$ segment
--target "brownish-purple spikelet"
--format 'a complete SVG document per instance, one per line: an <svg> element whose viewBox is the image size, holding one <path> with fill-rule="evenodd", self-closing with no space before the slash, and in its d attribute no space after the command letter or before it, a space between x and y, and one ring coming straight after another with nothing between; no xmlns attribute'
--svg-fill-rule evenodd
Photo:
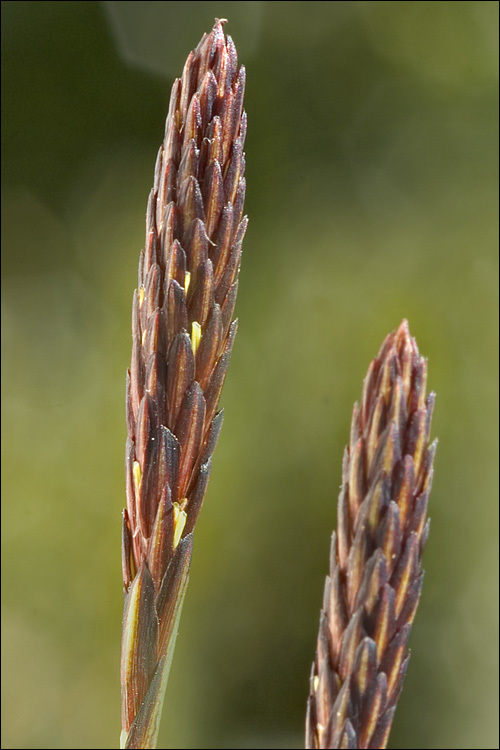
<svg viewBox="0 0 500 750"><path fill-rule="evenodd" d="M245 192L245 160L243 149L246 131L246 115L243 109L245 69L238 66L236 50L230 37L225 37L219 20L188 58L181 78L173 84L164 141L158 153L153 186L147 206L145 247L140 256L137 288L133 300L132 325L133 346L130 370L127 374L127 440L126 453L127 505L123 521L123 578L127 597L134 581L142 575L149 607L153 606L159 623L154 654L146 659L148 676L139 687L130 664L138 660L122 649L122 723L127 732L144 697L144 689L161 654L165 616L165 580L172 577L177 558L191 554L191 535L206 491L213 454L222 422L222 412L216 412L238 324L233 320L243 239L248 221L243 215Z"/></svg>
<svg viewBox="0 0 500 750"><path fill-rule="evenodd" d="M426 395L427 363L419 354L416 343L410 336L407 322L403 321L398 330L386 338L365 379L360 407L355 405L352 419L350 443L344 454L342 488L339 496L337 533L332 536L329 575L326 580L315 661L312 670L306 727L306 748L386 748L396 704L403 684L409 657L407 644L422 585L421 554L428 535L427 503L431 486L436 442L428 446L434 394Z"/></svg>

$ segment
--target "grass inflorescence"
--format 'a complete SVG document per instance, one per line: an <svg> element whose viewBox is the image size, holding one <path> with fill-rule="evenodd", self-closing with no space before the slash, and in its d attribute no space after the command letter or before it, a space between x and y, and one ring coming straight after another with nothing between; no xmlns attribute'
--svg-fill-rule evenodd
<svg viewBox="0 0 500 750"><path fill-rule="evenodd" d="M191 559L192 535L206 492L214 452L224 416L217 408L237 329L233 315L237 292L242 244L248 220L243 215L245 192L245 159L243 150L247 123L243 105L246 69L238 66L237 53L231 37L225 37L220 20L189 55L181 78L173 83L164 140L157 157L154 180L147 207L145 248L140 255L137 289L134 293L132 319L132 354L126 389L127 439L126 454L127 506L123 513L122 564L125 595L121 666L122 706L122 747L155 747L166 681Z"/></svg>
<svg viewBox="0 0 500 750"><path fill-rule="evenodd" d="M352 418L350 441L344 455L341 490L338 503L337 531L332 536L328 577L325 584L315 661L312 668L306 725L306 748L385 748L409 660L407 645L421 591L423 578L421 556L429 531L427 507L432 480L436 443L428 444L435 394L426 395L427 363L419 354L415 340L411 338L407 322L403 321L398 329L386 338L365 379L360 404L355 405Z"/></svg>

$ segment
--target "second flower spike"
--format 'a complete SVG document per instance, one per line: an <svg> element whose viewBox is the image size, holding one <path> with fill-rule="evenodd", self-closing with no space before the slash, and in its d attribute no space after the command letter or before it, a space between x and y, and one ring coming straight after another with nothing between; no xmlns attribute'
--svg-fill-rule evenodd
<svg viewBox="0 0 500 750"><path fill-rule="evenodd" d="M315 660L312 670L306 727L306 748L385 748L408 663L408 639L421 592L423 578L421 556L428 534L427 504L432 481L436 442L429 446L429 435L435 394L426 395L427 363L419 354L415 340L410 335L407 322L403 321L398 330L388 336L370 366L365 380L360 404L354 406L350 440L344 456L342 486L338 503L337 533L332 536L329 575L326 579Z"/></svg>

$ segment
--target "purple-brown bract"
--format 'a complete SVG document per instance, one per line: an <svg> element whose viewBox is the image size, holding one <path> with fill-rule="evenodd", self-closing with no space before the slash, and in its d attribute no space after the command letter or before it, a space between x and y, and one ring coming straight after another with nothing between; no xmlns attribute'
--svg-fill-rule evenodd
<svg viewBox="0 0 500 750"><path fill-rule="evenodd" d="M329 575L326 579L315 661L312 669L306 726L306 748L385 748L409 659L407 644L422 585L421 554L428 535L427 503L431 486L436 442L429 446L429 435L435 394L426 395L427 363L419 354L416 343L410 336L407 322L403 321L398 330L389 335L371 364L364 382L361 404L354 407L349 445L344 454L342 488L339 496L337 533L332 536Z"/></svg>
<svg viewBox="0 0 500 750"><path fill-rule="evenodd" d="M173 84L164 140L158 154L153 187L147 207L145 248L140 255L138 282L133 301L132 328L133 344L131 365L127 375L126 413L128 434L126 452L127 507L123 514L122 562L125 597L121 666L122 704L122 748L155 747L166 679L191 560L192 533L206 492L213 454L222 423L222 413L217 408L238 324L232 320L237 291L242 243L248 221L243 215L245 189L243 149L246 131L246 115L243 109L245 69L238 66L236 50L230 37L225 37L221 21L216 21L212 30L189 55L182 76Z"/></svg>

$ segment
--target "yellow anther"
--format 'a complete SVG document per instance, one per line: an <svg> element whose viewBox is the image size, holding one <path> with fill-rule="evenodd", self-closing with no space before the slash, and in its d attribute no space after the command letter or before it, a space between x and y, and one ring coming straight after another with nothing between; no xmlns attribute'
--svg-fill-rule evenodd
<svg viewBox="0 0 500 750"><path fill-rule="evenodd" d="M187 518L187 514L185 511L180 509L179 503L175 502L173 504L173 520L174 524L173 545L173 549L176 549L180 541L186 522Z"/></svg>
<svg viewBox="0 0 500 750"><path fill-rule="evenodd" d="M193 353L195 356L201 339L201 327L199 323L195 321L192 324L191 340Z"/></svg>
<svg viewBox="0 0 500 750"><path fill-rule="evenodd" d="M187 295L190 283L191 277L191 273L188 271L186 271L185 276L184 282L184 286L185 294Z"/></svg>
<svg viewBox="0 0 500 750"><path fill-rule="evenodd" d="M134 461L133 468L133 473L134 481L136 492L138 492L140 488L141 484L141 480L142 476L141 469L140 465L138 461Z"/></svg>
<svg viewBox="0 0 500 750"><path fill-rule="evenodd" d="M143 285L141 285L139 289L138 294L139 308L142 308L145 296L145 290Z"/></svg>
<svg viewBox="0 0 500 750"><path fill-rule="evenodd" d="M316 692L319 686L319 678L316 674L313 679L313 688L314 692Z"/></svg>

